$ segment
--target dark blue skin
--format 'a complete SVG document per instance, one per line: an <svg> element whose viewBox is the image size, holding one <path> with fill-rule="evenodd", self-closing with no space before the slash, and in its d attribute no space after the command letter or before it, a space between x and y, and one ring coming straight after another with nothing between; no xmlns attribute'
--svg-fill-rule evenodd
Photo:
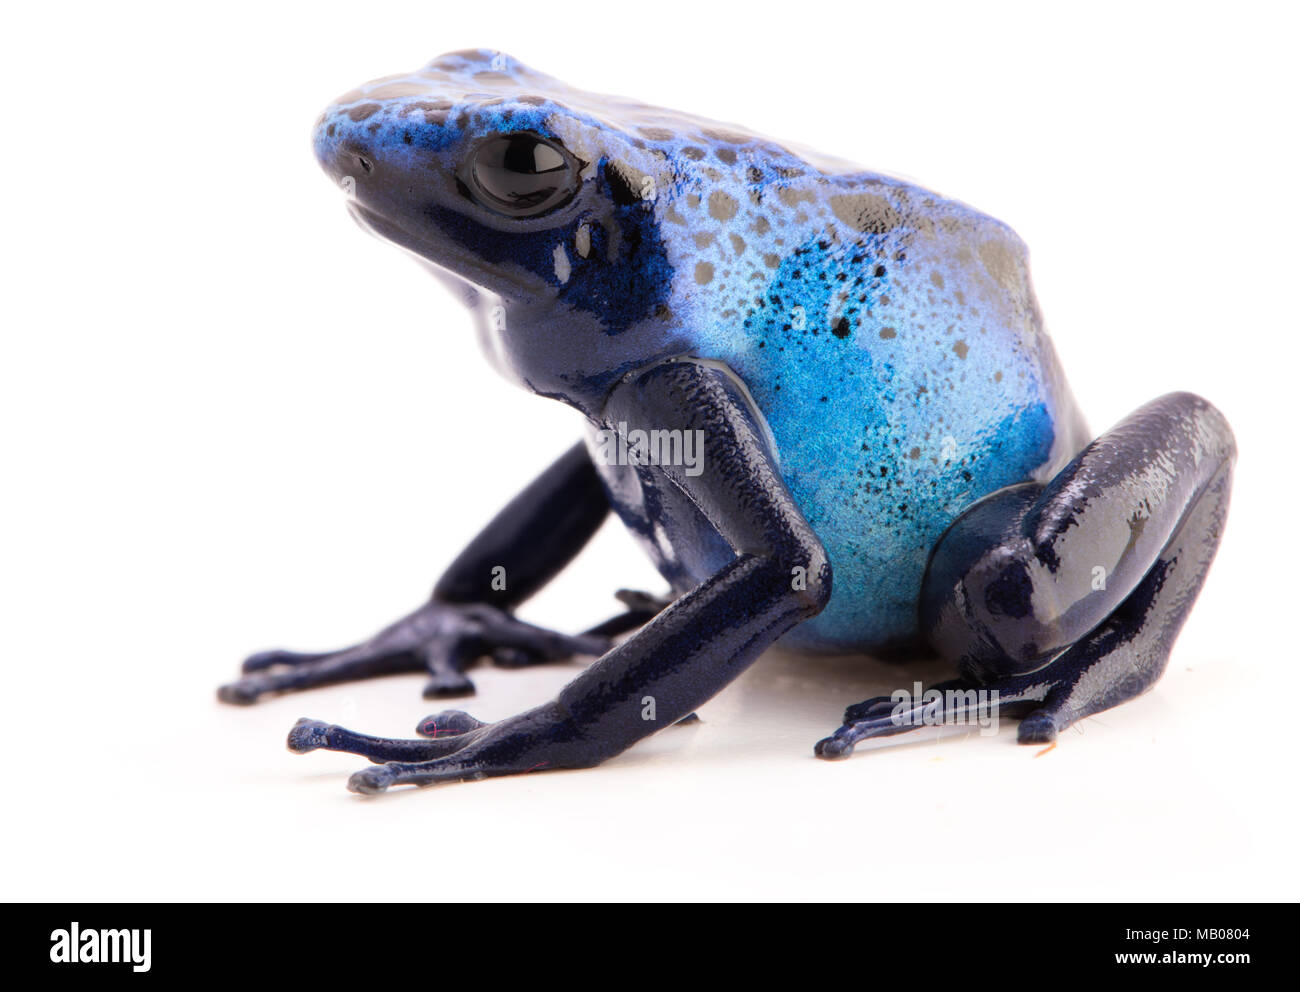
<svg viewBox="0 0 1300 992"><path fill-rule="evenodd" d="M273 651L247 659L243 678L219 690L225 702L393 672L428 671L427 697L472 694L466 668L484 656L511 667L600 654L553 702L492 725L451 710L424 720L419 741L375 738L307 719L290 731L289 747L357 752L378 763L351 778L354 791L598 764L663 726L688 718L775 642L802 651L939 652L962 676L937 688L997 690L1001 711L1021 716L1021 743L1050 742L1069 724L1139 694L1157 680L1212 561L1226 516L1236 444L1223 415L1201 398L1181 392L1154 400L1091 442L1042 327L1021 242L1005 225L928 191L727 126L572 88L488 50L445 55L418 72L377 81L341 97L317 122L315 152L363 227L405 249L458 292L477 316L487 350L509 378L585 413L593 436L572 448L500 513L447 570L426 605L357 647L320 655ZM577 636L519 622L512 612L578 554L612 508L640 539L673 589L671 601L621 592L626 612ZM848 708L843 726L816 746L820 757L846 757L859 740L909 730L908 713L883 696ZM702 438L701 459L629 464L608 458L610 437L634 444L642 430ZM941 716L957 721L981 701L951 694Z"/></svg>

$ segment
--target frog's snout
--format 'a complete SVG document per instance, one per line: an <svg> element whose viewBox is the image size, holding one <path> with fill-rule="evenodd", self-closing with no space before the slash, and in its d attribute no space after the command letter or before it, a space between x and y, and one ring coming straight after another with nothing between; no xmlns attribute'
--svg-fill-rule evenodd
<svg viewBox="0 0 1300 992"><path fill-rule="evenodd" d="M313 149L319 165L333 181L346 187L350 176L353 188L358 180L375 175L379 165L379 158L374 149L354 139L342 140L337 133L336 125L322 120L317 126L313 135Z"/></svg>

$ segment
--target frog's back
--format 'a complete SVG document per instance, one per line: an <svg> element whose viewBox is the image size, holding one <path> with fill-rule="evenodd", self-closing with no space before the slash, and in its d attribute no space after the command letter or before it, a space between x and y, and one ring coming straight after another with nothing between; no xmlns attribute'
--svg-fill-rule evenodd
<svg viewBox="0 0 1300 992"><path fill-rule="evenodd" d="M692 352L727 364L745 381L770 426L784 478L830 554L835 577L831 606L786 638L802 647L873 648L908 642L915 635L916 603L929 553L946 527L975 500L1003 486L1050 476L1085 443L1085 430L1045 332L1031 286L1025 246L1009 227L967 206L897 179L814 158L743 132L712 131L703 169L687 170L660 212L675 280L673 321L688 328ZM698 130L675 148L700 150Z"/></svg>

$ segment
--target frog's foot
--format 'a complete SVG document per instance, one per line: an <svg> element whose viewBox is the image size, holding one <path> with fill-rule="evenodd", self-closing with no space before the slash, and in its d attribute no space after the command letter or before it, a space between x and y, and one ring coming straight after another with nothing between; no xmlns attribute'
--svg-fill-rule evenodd
<svg viewBox="0 0 1300 992"><path fill-rule="evenodd" d="M821 758L844 757L859 740L899 733L928 723L959 722L991 713L995 690L1000 711L1023 715L1018 736L1021 744L1049 743L1074 722L1117 705L1152 687L1165 668L1174 642L1200 590L1219 542L1228 509L1235 441L1221 413L1197 396L1175 393L1148 404L1088 446L1047 486L1029 483L1000 490L972 506L945 532L932 556L922 589L921 622L933 646L961 670L963 680L942 685L943 701L874 699L848 709L843 727L815 747Z"/></svg>
<svg viewBox="0 0 1300 992"><path fill-rule="evenodd" d="M610 645L610 637L602 632L567 635L529 624L498 608L483 604L454 604L431 601L363 643L337 652L311 654L272 650L251 656L243 663L243 677L218 689L218 698L227 703L249 704L266 695L397 673L427 671L430 677L423 694L428 698L472 695L476 689L464 672L482 656L495 656L505 664L537 664L562 660L578 655L600 656Z"/></svg>
<svg viewBox="0 0 1300 992"><path fill-rule="evenodd" d="M485 724L460 711L447 711L422 720L416 731L425 736L423 740L394 740L363 735L316 721L302 720L291 730L288 743L291 750L300 753L323 748L360 754L370 759L373 765L352 775L347 784L351 791L368 795L383 792L393 785L425 785L567 768L588 768L620 750L602 736L579 733L570 712L558 702L551 702L495 723Z"/></svg>
<svg viewBox="0 0 1300 992"><path fill-rule="evenodd" d="M339 726L307 718L300 718L288 734L287 745L291 752L303 754L318 750L328 750L361 755L376 763L397 762L423 762L454 752L463 746L464 742L456 739L487 726L464 711L446 710L422 719L415 729L420 739L385 738L358 733ZM688 725L699 722L698 714L692 713L677 721L676 726Z"/></svg>
<svg viewBox="0 0 1300 992"><path fill-rule="evenodd" d="M425 761L453 751L459 746L448 743L455 738L486 725L462 711L448 710L424 718L415 729L422 739L401 739L385 738L357 733L339 726L305 718L299 720L289 732L287 743L289 750L301 754L322 749L362 755L377 763L392 761Z"/></svg>
<svg viewBox="0 0 1300 992"><path fill-rule="evenodd" d="M861 740L895 735L926 726L959 726L978 727L982 733L995 732L1000 716L1029 713L1021 723L1021 743L1037 742L1032 729L1043 725L1043 714L1056 710L1055 684L1049 671L1040 677L1007 679L992 685L979 685L963 680L954 680L937 684L917 697L911 691L873 698L851 706L846 710L842 726L815 745L815 755L825 759L847 758ZM1057 722L1054 716L1049 722L1056 728Z"/></svg>

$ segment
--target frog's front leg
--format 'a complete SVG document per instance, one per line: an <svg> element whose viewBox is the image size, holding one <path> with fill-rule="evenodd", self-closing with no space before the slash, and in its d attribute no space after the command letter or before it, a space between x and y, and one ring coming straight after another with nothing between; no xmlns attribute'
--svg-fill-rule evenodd
<svg viewBox="0 0 1300 992"><path fill-rule="evenodd" d="M398 761L413 762L424 761L454 752L465 745L459 738L470 731L488 726L462 711L448 710L423 718L415 729L422 739L385 738L354 732L340 726L306 718L300 719L289 732L287 742L289 750L299 754L321 749L358 754L378 763ZM699 717L692 713L677 721L677 725L688 725L699 721Z"/></svg>
<svg viewBox="0 0 1300 992"><path fill-rule="evenodd" d="M677 464L652 468L686 493L734 549L735 557L716 574L667 607L630 639L615 647L575 679L550 703L501 722L472 728L440 742L408 742L427 749L436 743L439 754L428 760L393 761L357 772L348 784L355 792L374 793L396 784L424 784L562 768L589 767L619 753L659 729L682 720L741 673L777 638L824 607L830 596L831 575L828 557L775 469L757 416L728 370L688 361L670 361L630 376L611 393L603 417L609 428L627 431L700 431L704 453L696 474ZM368 740L353 734L351 750L378 757L386 756Z"/></svg>
<svg viewBox="0 0 1300 992"><path fill-rule="evenodd" d="M1163 673L1173 644L1207 575L1226 519L1236 447L1223 414L1198 396L1177 392L1148 403L1088 446L1046 486L1029 482L994 493L972 506L945 533L932 554L922 591L921 621L932 646L957 666L964 679L938 686L943 698L897 704L885 696L848 708L843 727L815 747L821 758L845 757L861 739L894 734L934 720L972 723L996 692L1000 712L1021 716L1020 743L1048 743L1070 724L1145 692Z"/></svg>
<svg viewBox="0 0 1300 992"><path fill-rule="evenodd" d="M645 596L619 617L575 637L554 632L518 620L510 612L554 577L578 553L603 522L609 510L606 494L583 444L576 444L504 508L444 573L429 602L361 644L339 651L319 654L273 651L257 654L243 662L244 677L219 689L218 697L228 703L249 704L264 695L400 672L429 671L426 698L471 695L475 689L464 671L478 657L490 655L501 664L516 666L566 658L576 654L600 655L609 645L611 635L652 616L652 600Z"/></svg>

